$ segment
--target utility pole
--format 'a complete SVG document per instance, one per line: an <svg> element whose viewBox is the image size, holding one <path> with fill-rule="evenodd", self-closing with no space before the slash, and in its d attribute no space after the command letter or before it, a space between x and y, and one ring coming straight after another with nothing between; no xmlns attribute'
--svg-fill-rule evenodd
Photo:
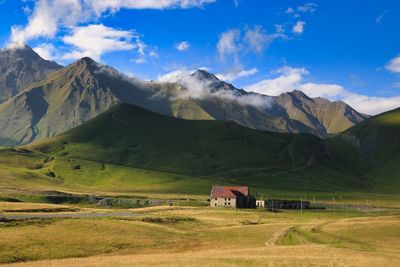
<svg viewBox="0 0 400 267"><path fill-rule="evenodd" d="M274 210L274 201L272 197L271 202L272 200L272 204L271 209L273 213Z"/></svg>
<svg viewBox="0 0 400 267"><path fill-rule="evenodd" d="M334 209L333 207L334 215L335 217L336 212L336 208L335 204L336 206L335 202L335 198L333 196L333 205Z"/></svg>
<svg viewBox="0 0 400 267"><path fill-rule="evenodd" d="M309 180L309 172L307 169L306 173L306 177L305 186L304 191L305 189L305 200L307 200L307 192Z"/></svg>

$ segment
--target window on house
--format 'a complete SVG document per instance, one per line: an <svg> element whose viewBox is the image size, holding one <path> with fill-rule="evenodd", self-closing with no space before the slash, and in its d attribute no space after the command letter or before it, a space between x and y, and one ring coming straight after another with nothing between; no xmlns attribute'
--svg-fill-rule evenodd
<svg viewBox="0 0 400 267"><path fill-rule="evenodd" d="M215 203L215 206L217 206L217 203Z"/></svg>

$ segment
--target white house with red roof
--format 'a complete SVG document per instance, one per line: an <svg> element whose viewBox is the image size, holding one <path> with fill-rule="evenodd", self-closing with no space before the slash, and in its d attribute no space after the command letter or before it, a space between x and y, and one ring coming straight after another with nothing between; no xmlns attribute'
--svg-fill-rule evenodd
<svg viewBox="0 0 400 267"><path fill-rule="evenodd" d="M250 195L248 186L213 186L211 191L210 202L210 207L217 207L238 208L255 208L255 198Z"/></svg>

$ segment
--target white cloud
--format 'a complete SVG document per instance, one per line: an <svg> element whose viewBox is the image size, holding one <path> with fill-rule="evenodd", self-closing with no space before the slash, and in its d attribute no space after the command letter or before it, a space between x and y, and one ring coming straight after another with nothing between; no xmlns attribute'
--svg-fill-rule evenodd
<svg viewBox="0 0 400 267"><path fill-rule="evenodd" d="M400 90L400 82L395 82L392 84L393 88L399 88Z"/></svg>
<svg viewBox="0 0 400 267"><path fill-rule="evenodd" d="M125 50L130 50L136 48L138 49L139 53L143 53L140 42L132 31L117 30L100 24L98 25L92 25L74 28L72 34L67 36L63 37L63 41L67 44L73 45L76 49L71 52L64 55L63 59L78 59L87 56L100 61L102 54L109 52ZM136 44L131 41L135 38L137 39Z"/></svg>
<svg viewBox="0 0 400 267"><path fill-rule="evenodd" d="M363 113L373 115L379 114L383 112L395 109L400 107L400 96L386 97L379 97L362 95L354 93L348 92L340 99L350 105L357 110Z"/></svg>
<svg viewBox="0 0 400 267"><path fill-rule="evenodd" d="M80 25L80 23L93 21L99 18L106 12L116 12L121 9L156 9L183 8L202 7L203 5L215 2L217 0L107 0L109 1L101 0L36 0L32 15L28 19L28 24L25 26L13 26L12 29L11 39L9 45L10 47L21 46L28 41L39 37L52 38L57 34L60 28L72 28Z"/></svg>
<svg viewBox="0 0 400 267"><path fill-rule="evenodd" d="M54 60L57 58L56 53L56 49L54 45L47 43L43 43L33 48L33 50L43 58L47 60Z"/></svg>
<svg viewBox="0 0 400 267"><path fill-rule="evenodd" d="M286 14L291 14L295 13L295 10L291 7L290 7L286 10Z"/></svg>
<svg viewBox="0 0 400 267"><path fill-rule="evenodd" d="M222 59L223 57L227 55L232 55L236 54L239 50L239 46L238 41L239 43L241 33L239 29L232 29L222 33L219 38L219 40L217 44L217 48L219 53Z"/></svg>
<svg viewBox="0 0 400 267"><path fill-rule="evenodd" d="M343 95L347 93L346 92L345 88L339 85L335 84L330 84L310 83L303 83L305 84L298 85L297 89L301 90L302 91L307 95L310 97L322 97L327 98L333 100L335 100L339 98Z"/></svg>
<svg viewBox="0 0 400 267"><path fill-rule="evenodd" d="M301 13L312 13L316 11L318 6L317 4L313 3L310 2L303 5L301 5L296 8L290 7L287 9L285 13L290 15L296 18L300 17Z"/></svg>
<svg viewBox="0 0 400 267"><path fill-rule="evenodd" d="M179 43L174 47L178 50L181 51L185 51L189 49L190 48L190 44L186 41L183 41Z"/></svg>
<svg viewBox="0 0 400 267"><path fill-rule="evenodd" d="M237 79L253 75L257 73L259 69L255 68L251 68L253 69L246 70L240 69L234 70L230 72L223 74L218 74L216 75L218 79L225 81L230 82L237 80Z"/></svg>
<svg viewBox="0 0 400 267"><path fill-rule="evenodd" d="M32 13L32 9L28 6L24 6L23 8L22 6L22 10L24 14L28 16L29 15Z"/></svg>
<svg viewBox="0 0 400 267"><path fill-rule="evenodd" d="M76 0L56 0L52 1L40 0L36 2L34 10L31 16L29 17L27 26L23 27L19 26L13 26L11 31L12 31L10 46L23 46L28 40L40 37L45 37L50 38L54 37L57 32L60 23L67 26L72 26L79 22L83 13L80 1Z"/></svg>
<svg viewBox="0 0 400 267"><path fill-rule="evenodd" d="M135 36L136 42L136 48L139 55L137 58L132 60L134 62L138 64L142 64L147 63L147 60L149 57L154 59L155 58L159 58L159 55L157 51L157 47L150 47L142 41L140 40L139 36Z"/></svg>
<svg viewBox="0 0 400 267"><path fill-rule="evenodd" d="M316 11L318 5L314 3L306 3L306 4L298 6L297 9L298 12L302 12L306 13L307 12L312 13Z"/></svg>
<svg viewBox="0 0 400 267"><path fill-rule="evenodd" d="M388 97L383 97L369 96L356 93L350 91L340 85L336 84L305 83L300 85L298 89L302 91L306 94L311 97L321 97L326 98L333 101L337 101L339 100L345 102L358 111L367 114L374 115L390 110L400 107L400 96Z"/></svg>
<svg viewBox="0 0 400 267"><path fill-rule="evenodd" d="M217 0L107 0L109 1L101 0L86 0L86 2L95 10L97 14L101 14L107 11L115 12L121 9L163 9L180 8L184 9L196 7L201 7L206 4L213 3Z"/></svg>
<svg viewBox="0 0 400 267"><path fill-rule="evenodd" d="M274 25L275 27L276 33L284 34L283 33L285 32L285 28L284 25L280 24L276 24Z"/></svg>
<svg viewBox="0 0 400 267"><path fill-rule="evenodd" d="M310 74L305 68L293 68L286 66L272 73L279 76L272 78L263 80L255 84L245 87L246 90L268 95L277 96L277 95L297 89L302 91L310 97L323 97L333 101L341 100L348 104L360 112L367 114L374 115L400 107L400 96L386 97L369 96L356 93L348 90L342 86L337 84L326 84L305 82L305 78Z"/></svg>
<svg viewBox="0 0 400 267"><path fill-rule="evenodd" d="M306 23L303 21L297 21L297 22L293 27L292 31L293 33L301 35L304 31L305 25Z"/></svg>
<svg viewBox="0 0 400 267"><path fill-rule="evenodd" d="M137 64L142 64L147 63L147 60L143 57L139 57L132 60L132 61Z"/></svg>
<svg viewBox="0 0 400 267"><path fill-rule="evenodd" d="M303 68L293 68L286 66L273 72L273 74L278 74L279 76L275 78L263 80L255 84L246 87L245 90L255 92L257 93L275 96L279 95L282 93L290 91L298 87L303 80L304 76L308 75L308 71Z"/></svg>
<svg viewBox="0 0 400 267"><path fill-rule="evenodd" d="M227 90L220 90L214 91L211 85L211 82L207 81L203 81L198 79L192 75L193 71L183 70L176 70L159 77L157 81L162 82L177 83L183 86L183 87L176 96L173 96L174 99L196 99L200 100L210 98L218 98L230 101L235 102L241 105L249 105L264 109L269 108L272 102L271 98L267 96L263 96L258 94L250 94L241 95L237 94L237 91Z"/></svg>
<svg viewBox="0 0 400 267"><path fill-rule="evenodd" d="M385 65L385 69L388 71L395 73L400 73L400 56L398 56L392 59Z"/></svg>
<svg viewBox="0 0 400 267"><path fill-rule="evenodd" d="M250 51L256 54L262 54L268 47L272 42L278 39L284 39L288 37L282 33L282 27L276 27L276 33L268 34L265 31L261 26L255 26L252 28L248 28L243 31L240 29L231 29L221 34L218 41L217 46L218 51L221 58L225 58L226 56L233 55L236 62L238 56L240 52L246 52Z"/></svg>
<svg viewBox="0 0 400 267"><path fill-rule="evenodd" d="M388 12L388 10L384 10L383 12L376 17L376 23L378 24L382 24L382 22L385 16Z"/></svg>
<svg viewBox="0 0 400 267"><path fill-rule="evenodd" d="M245 31L244 38L245 42L250 50L255 53L258 54L262 54L269 45L274 41L281 38L283 39L287 37L281 33L281 29L280 27L276 27L277 33L269 34L265 33L261 26L256 26L253 28L248 29Z"/></svg>

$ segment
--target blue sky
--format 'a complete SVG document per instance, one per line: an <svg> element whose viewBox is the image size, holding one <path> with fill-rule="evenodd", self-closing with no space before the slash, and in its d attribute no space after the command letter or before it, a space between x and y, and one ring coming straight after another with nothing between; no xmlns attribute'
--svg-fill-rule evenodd
<svg viewBox="0 0 400 267"><path fill-rule="evenodd" d="M167 0L163 1L149 0L144 1L134 0L59 0L21 1L1 0L0 5L0 41L3 46L18 46L25 42L42 55L65 65L83 56L90 56L103 63L110 65L127 74L146 79L160 79L163 75L175 71L188 71L202 67L239 87L265 94L273 95L299 88L310 96L321 96L334 100L344 100L362 112L374 114L400 106L400 1L391 0L371 1L354 0L316 1L254 0Z"/></svg>

